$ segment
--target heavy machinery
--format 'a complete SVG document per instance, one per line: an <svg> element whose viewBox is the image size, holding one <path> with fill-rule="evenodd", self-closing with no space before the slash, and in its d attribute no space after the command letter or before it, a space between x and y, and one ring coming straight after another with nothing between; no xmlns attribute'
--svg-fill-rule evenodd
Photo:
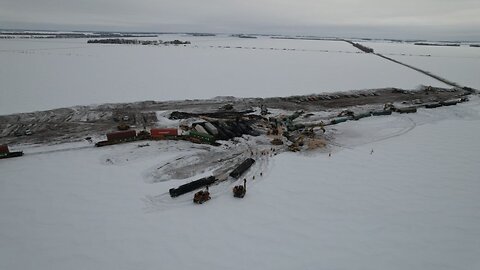
<svg viewBox="0 0 480 270"><path fill-rule="evenodd" d="M121 122L117 127L118 130L121 131L129 130L130 128L131 127L123 122Z"/></svg>
<svg viewBox="0 0 480 270"><path fill-rule="evenodd" d="M233 188L233 193L234 197L239 198L243 198L245 196L246 192L246 179L244 179L243 184L244 185L238 185Z"/></svg>
<svg viewBox="0 0 480 270"><path fill-rule="evenodd" d="M300 134L296 140L294 140L292 144L288 146L288 150L292 152L296 152L300 151L300 149L304 144L304 135L302 134Z"/></svg>
<svg viewBox="0 0 480 270"><path fill-rule="evenodd" d="M196 193L195 194L193 200L194 203L198 204L202 204L207 201L211 199L208 186L207 185L206 190L202 190Z"/></svg>

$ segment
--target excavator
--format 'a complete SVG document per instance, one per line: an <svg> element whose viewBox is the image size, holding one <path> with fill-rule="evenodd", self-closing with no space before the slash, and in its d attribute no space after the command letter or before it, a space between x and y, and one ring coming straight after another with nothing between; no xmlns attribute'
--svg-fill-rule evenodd
<svg viewBox="0 0 480 270"><path fill-rule="evenodd" d="M300 135L299 135L297 139L289 146L288 145L288 150L293 152L297 152L301 150L300 149L304 144L304 135L302 134Z"/></svg>
<svg viewBox="0 0 480 270"><path fill-rule="evenodd" d="M198 204L202 204L207 201L211 199L208 186L207 185L205 192L204 190L198 191L200 192L195 193L193 200L194 203Z"/></svg>

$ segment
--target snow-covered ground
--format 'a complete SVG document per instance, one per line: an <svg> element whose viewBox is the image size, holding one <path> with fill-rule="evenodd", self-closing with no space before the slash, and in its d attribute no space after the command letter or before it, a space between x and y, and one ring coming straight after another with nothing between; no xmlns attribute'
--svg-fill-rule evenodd
<svg viewBox="0 0 480 270"><path fill-rule="evenodd" d="M61 145L25 148L25 157L0 161L0 269L297 269L478 269L480 265L480 180L478 136L480 132L480 101L476 96L471 102L431 110L421 109L417 114L374 117L328 127L328 133L336 136L331 158L325 153L285 153L269 158L263 157L249 175L248 193L243 200L233 199L229 190L232 184L214 193L213 199L202 206L191 204L191 194L174 199L162 195L182 181L175 180L152 183L148 174L167 162L173 162L182 155L209 150L204 148L192 149L184 142L151 142L149 147L138 148L136 143L95 149L84 142Z"/></svg>
<svg viewBox="0 0 480 270"><path fill-rule="evenodd" d="M168 40L178 39L191 41L192 45L176 47L86 44L87 39L0 39L0 80L2 84L0 91L0 114L5 114L49 109L77 105L85 105L112 102L127 102L145 100L166 100L208 98L219 96L255 97L282 96L385 87L415 88L420 85L447 86L427 76L372 55L361 53L348 43L336 41L282 40L263 37L248 39L224 36L212 37L195 37L183 35L160 35L157 39ZM461 69L467 77L476 79L476 70Z"/></svg>

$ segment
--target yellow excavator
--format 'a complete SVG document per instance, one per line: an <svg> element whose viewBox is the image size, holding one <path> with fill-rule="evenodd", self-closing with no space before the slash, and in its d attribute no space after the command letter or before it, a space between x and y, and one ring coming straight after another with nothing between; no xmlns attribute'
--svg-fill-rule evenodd
<svg viewBox="0 0 480 270"><path fill-rule="evenodd" d="M288 146L289 151L296 152L300 151L300 146L301 148L304 144L304 136L302 133L290 146Z"/></svg>

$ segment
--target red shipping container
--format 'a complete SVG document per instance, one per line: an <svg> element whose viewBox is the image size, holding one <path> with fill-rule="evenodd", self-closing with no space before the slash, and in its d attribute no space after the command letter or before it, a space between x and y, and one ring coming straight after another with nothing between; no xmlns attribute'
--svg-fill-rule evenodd
<svg viewBox="0 0 480 270"><path fill-rule="evenodd" d="M121 131L109 133L107 135L107 140L110 141L117 141L121 140L132 139L136 137L136 131L134 130L128 130L124 131Z"/></svg>
<svg viewBox="0 0 480 270"><path fill-rule="evenodd" d="M152 128L150 132L152 138L162 138L166 136L177 136L178 134L178 129L170 128L162 128L164 129L156 128Z"/></svg>
<svg viewBox="0 0 480 270"><path fill-rule="evenodd" d="M0 153L9 153L9 149L7 145L0 145Z"/></svg>

